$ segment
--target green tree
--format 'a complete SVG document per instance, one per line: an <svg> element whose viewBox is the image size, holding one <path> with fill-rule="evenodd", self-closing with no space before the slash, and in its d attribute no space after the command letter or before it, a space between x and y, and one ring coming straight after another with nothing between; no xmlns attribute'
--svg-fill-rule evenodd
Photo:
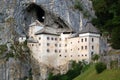
<svg viewBox="0 0 120 80"><path fill-rule="evenodd" d="M76 76L80 75L81 72L83 68L83 63L81 62L76 63L75 61L71 61L71 67L69 71L65 74L59 75L61 74L55 75L54 76L51 72L50 75L49 73L48 80L73 80L73 78L78 77Z"/></svg>
<svg viewBox="0 0 120 80"><path fill-rule="evenodd" d="M112 32L111 40L112 44L112 47L116 49L120 49L120 27L117 27L113 29Z"/></svg>
<svg viewBox="0 0 120 80"><path fill-rule="evenodd" d="M99 73L103 72L106 68L106 65L102 62L98 62L95 66L96 72Z"/></svg>
<svg viewBox="0 0 120 80"><path fill-rule="evenodd" d="M98 61L98 60L100 56L98 54L94 54L92 57L93 62L94 61Z"/></svg>

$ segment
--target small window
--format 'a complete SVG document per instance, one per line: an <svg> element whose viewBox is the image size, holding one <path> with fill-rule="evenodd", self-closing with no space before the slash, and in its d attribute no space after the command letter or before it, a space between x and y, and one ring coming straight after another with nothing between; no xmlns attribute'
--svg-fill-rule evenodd
<svg viewBox="0 0 120 80"><path fill-rule="evenodd" d="M54 45L57 47L57 44Z"/></svg>
<svg viewBox="0 0 120 80"><path fill-rule="evenodd" d="M47 37L47 41L48 40L51 38Z"/></svg>
<svg viewBox="0 0 120 80"><path fill-rule="evenodd" d="M87 56L87 55L88 54L84 55Z"/></svg>
<svg viewBox="0 0 120 80"><path fill-rule="evenodd" d="M59 44L59 47L61 47L61 44Z"/></svg>
<svg viewBox="0 0 120 80"><path fill-rule="evenodd" d="M87 42L87 38L85 38L85 42Z"/></svg>
<svg viewBox="0 0 120 80"><path fill-rule="evenodd" d="M54 40L52 36L51 40Z"/></svg>
<svg viewBox="0 0 120 80"><path fill-rule="evenodd" d="M87 46L85 46L85 49L87 49Z"/></svg>
<svg viewBox="0 0 120 80"><path fill-rule="evenodd" d="M31 45L34 46L34 44Z"/></svg>
<svg viewBox="0 0 120 80"><path fill-rule="evenodd" d="M72 45L72 42L71 43Z"/></svg>
<svg viewBox="0 0 120 80"><path fill-rule="evenodd" d="M57 38L54 39L57 41Z"/></svg>
<svg viewBox="0 0 120 80"><path fill-rule="evenodd" d="M94 38L92 38L92 42L94 42Z"/></svg>
<svg viewBox="0 0 120 80"><path fill-rule="evenodd" d="M80 55L77 56L80 57Z"/></svg>
<svg viewBox="0 0 120 80"><path fill-rule="evenodd" d="M79 44L79 41L78 42Z"/></svg>
<svg viewBox="0 0 120 80"><path fill-rule="evenodd" d="M65 47L67 47L67 44L65 44Z"/></svg>
<svg viewBox="0 0 120 80"><path fill-rule="evenodd" d="M83 42L83 39L81 39L81 42Z"/></svg>
<svg viewBox="0 0 120 80"><path fill-rule="evenodd" d="M72 49L71 50L72 52Z"/></svg>
<svg viewBox="0 0 120 80"><path fill-rule="evenodd" d="M65 58L67 57L66 55Z"/></svg>
<svg viewBox="0 0 120 80"><path fill-rule="evenodd" d="M95 54L93 53L95 52L91 52L91 55Z"/></svg>
<svg viewBox="0 0 120 80"><path fill-rule="evenodd" d="M41 37L39 37L39 40L41 40Z"/></svg>
<svg viewBox="0 0 120 80"><path fill-rule="evenodd" d="M81 50L83 50L83 46L81 46Z"/></svg>
<svg viewBox="0 0 120 80"><path fill-rule="evenodd" d="M55 53L57 53L57 50L55 50Z"/></svg>
<svg viewBox="0 0 120 80"><path fill-rule="evenodd" d="M71 56L72 58L72 55Z"/></svg>
<svg viewBox="0 0 120 80"><path fill-rule="evenodd" d="M61 57L61 53L59 56Z"/></svg>
<svg viewBox="0 0 120 80"><path fill-rule="evenodd" d="M59 50L59 53L61 53L61 50Z"/></svg>
<svg viewBox="0 0 120 80"><path fill-rule="evenodd" d="M61 38L59 38L59 41L61 41Z"/></svg>
<svg viewBox="0 0 120 80"><path fill-rule="evenodd" d="M78 50L80 50L79 47Z"/></svg>
<svg viewBox="0 0 120 80"><path fill-rule="evenodd" d="M94 46L92 46L92 51L94 48Z"/></svg>
<svg viewBox="0 0 120 80"><path fill-rule="evenodd" d="M40 46L41 46L40 42L39 45Z"/></svg>
<svg viewBox="0 0 120 80"><path fill-rule="evenodd" d="M48 52L50 52L48 48L47 51Z"/></svg>
<svg viewBox="0 0 120 80"><path fill-rule="evenodd" d="M67 52L67 50L64 51Z"/></svg>
<svg viewBox="0 0 120 80"><path fill-rule="evenodd" d="M51 44L47 43L47 47L48 46Z"/></svg>
<svg viewBox="0 0 120 80"><path fill-rule="evenodd" d="M82 55L83 57L83 54Z"/></svg>

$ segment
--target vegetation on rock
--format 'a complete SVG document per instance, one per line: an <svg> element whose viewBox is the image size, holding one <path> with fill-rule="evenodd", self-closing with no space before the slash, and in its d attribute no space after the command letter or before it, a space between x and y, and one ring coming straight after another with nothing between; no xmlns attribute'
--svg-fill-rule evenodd
<svg viewBox="0 0 120 80"><path fill-rule="evenodd" d="M92 57L93 62L94 61L98 61L98 60L100 56L98 54L94 54Z"/></svg>
<svg viewBox="0 0 120 80"><path fill-rule="evenodd" d="M0 55L1 55L7 51L7 46L5 45L0 45Z"/></svg>

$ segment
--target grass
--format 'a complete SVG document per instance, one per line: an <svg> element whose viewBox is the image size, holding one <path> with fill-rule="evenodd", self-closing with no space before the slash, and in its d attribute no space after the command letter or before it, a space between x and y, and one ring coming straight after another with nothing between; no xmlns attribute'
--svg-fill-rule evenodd
<svg viewBox="0 0 120 80"><path fill-rule="evenodd" d="M94 65L93 65L91 66L90 67L90 68L80 75L74 79L72 80L120 80L120 69L116 69L106 70L99 74L96 73Z"/></svg>

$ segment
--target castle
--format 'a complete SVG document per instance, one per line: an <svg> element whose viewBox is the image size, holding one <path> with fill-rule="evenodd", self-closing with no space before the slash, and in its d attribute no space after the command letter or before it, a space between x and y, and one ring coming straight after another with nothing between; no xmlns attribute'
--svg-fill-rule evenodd
<svg viewBox="0 0 120 80"><path fill-rule="evenodd" d="M99 32L91 23L87 23L84 29L81 29L83 30L79 32L78 36L76 36L72 37L73 34L74 36L74 32L64 32L56 34L52 33L52 30L51 32L46 30L43 24L36 20L36 21L31 24L30 23L29 30L28 34L29 34L28 46L32 52L32 56L37 60L38 60L38 62L46 64L50 66L57 67L61 65L63 65L70 61L70 60L74 60L78 62L79 61L87 61L85 62L90 63L91 61L91 56L94 54L99 54L100 52L100 36Z"/></svg>

